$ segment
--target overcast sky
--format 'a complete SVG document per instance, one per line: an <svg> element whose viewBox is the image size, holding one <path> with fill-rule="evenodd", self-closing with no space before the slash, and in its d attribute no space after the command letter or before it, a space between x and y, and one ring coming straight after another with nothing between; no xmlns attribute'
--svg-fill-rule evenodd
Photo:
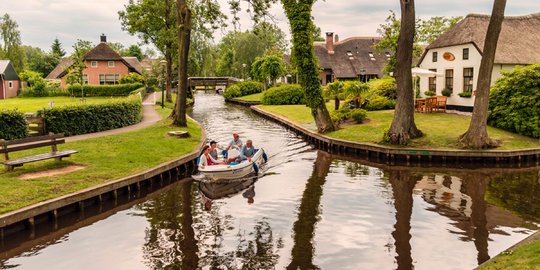
<svg viewBox="0 0 540 270"><path fill-rule="evenodd" d="M108 36L108 41L123 43L126 47L140 41L121 30L117 12L123 9L128 0L93 0L89 1L71 0L0 0L0 13L8 13L18 22L24 44L35 46L48 50L54 38L58 37L66 50L71 51L71 47L77 39L89 40L97 43L102 32ZM379 25L384 22L391 9L399 12L399 0L320 0L314 4L313 13L317 26L321 27L322 32L333 32L339 35L341 39L353 36L374 36ZM417 17L428 18L434 16L464 16L469 13L490 13L493 0L416 0ZM540 12L540 1L535 0L508 1L506 15L521 15ZM278 25L288 34L288 25L279 3L272 10ZM251 23L247 14L242 14L241 27L246 29L251 27ZM227 12L227 0L218 0L222 5L223 10ZM221 30L216 36L218 38L222 36Z"/></svg>

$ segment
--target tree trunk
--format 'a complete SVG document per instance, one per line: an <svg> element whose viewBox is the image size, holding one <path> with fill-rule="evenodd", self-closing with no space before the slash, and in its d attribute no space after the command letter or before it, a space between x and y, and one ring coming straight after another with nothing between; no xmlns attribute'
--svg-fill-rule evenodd
<svg viewBox="0 0 540 270"><path fill-rule="evenodd" d="M178 26L179 52L178 56L179 58L178 79L179 77L178 86L178 92L175 104L174 109L171 115L173 119L173 125L180 126L187 126L187 118L186 120L187 107L186 100L187 102L188 84L188 76L187 72L190 42L191 28L191 11L184 0L177 0L177 20Z"/></svg>
<svg viewBox="0 0 540 270"><path fill-rule="evenodd" d="M173 59L172 53L173 45L169 42L165 46L166 73L165 86L165 98L166 102L172 102L172 92L171 94L172 86L172 57ZM172 14L170 7L172 6L169 0L165 0L165 19L167 23L168 21L169 23L169 17L170 19ZM166 28L170 30L170 24L166 23Z"/></svg>
<svg viewBox="0 0 540 270"><path fill-rule="evenodd" d="M473 113L469 128L464 134L460 136L459 140L462 147L467 148L480 149L497 147L501 142L489 138L487 131L487 122L489 102L489 96L493 67L498 41L502 26L506 4L506 0L495 0L486 36L480 68L478 75L478 80Z"/></svg>
<svg viewBox="0 0 540 270"><path fill-rule="evenodd" d="M415 9L414 0L400 0L401 8L401 26L396 55L397 59L396 70L397 96L396 108L391 126L388 132L385 136L391 144L402 145L406 145L410 139L421 137L423 134L416 126L414 119L414 98L411 67L412 63L413 47L415 31Z"/></svg>
<svg viewBox="0 0 540 270"><path fill-rule="evenodd" d="M340 106L340 101L338 97L339 96L335 96L334 98L335 108L336 111L339 110Z"/></svg>
<svg viewBox="0 0 540 270"><path fill-rule="evenodd" d="M307 106L311 108L312 115L314 118L319 134L336 130L326 106L322 94L321 85L319 79L318 67L315 60L313 40L313 31L314 27L311 12L312 6L314 1L310 0L303 1L289 0L281 0L291 27L293 46L292 52L295 60L295 65L299 72L299 83L304 90Z"/></svg>

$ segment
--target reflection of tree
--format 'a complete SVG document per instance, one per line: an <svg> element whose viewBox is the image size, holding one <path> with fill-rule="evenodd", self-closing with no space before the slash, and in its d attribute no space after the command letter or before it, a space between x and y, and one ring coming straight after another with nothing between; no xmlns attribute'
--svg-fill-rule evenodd
<svg viewBox="0 0 540 270"><path fill-rule="evenodd" d="M301 202L298 215L298 219L295 223L293 228L294 232L294 245L292 249L292 260L286 269L319 269L312 263L314 250L312 239L314 235L315 225L319 217L319 207L325 181L329 171L332 159L330 155L322 151L318 151L312 174L307 183Z"/></svg>
<svg viewBox="0 0 540 270"><path fill-rule="evenodd" d="M472 202L471 211L471 222L473 229L474 243L478 252L478 265L490 259L488 252L488 242L489 232L487 226L487 215L486 217L487 204L484 198L485 195L486 185L488 181L487 176L480 174L469 174L464 177L464 184L468 194L471 198Z"/></svg>
<svg viewBox="0 0 540 270"><path fill-rule="evenodd" d="M150 224L146 231L146 242L143 248L144 257L148 266L153 269L192 269L196 268L198 263L197 250L197 244L192 226L193 222L193 218L191 210L192 201L191 192L191 182L187 182L182 184L177 185L169 191L157 198L142 205L141 207L145 214Z"/></svg>
<svg viewBox="0 0 540 270"><path fill-rule="evenodd" d="M526 218L531 219L537 222L540 222L540 171L530 171L519 173L505 174L493 178L487 185L487 198L490 203L509 209Z"/></svg>
<svg viewBox="0 0 540 270"><path fill-rule="evenodd" d="M243 262L242 269L275 269L275 265L277 264L279 257L279 251L283 246L283 241L280 237L275 244L272 230L267 220L263 219L262 221L257 222L254 228L254 232L248 234L255 239L251 240L246 240L243 234L238 233L239 240L239 244L237 248L236 255L237 258L241 258Z"/></svg>
<svg viewBox="0 0 540 270"><path fill-rule="evenodd" d="M389 176L389 180L392 187L394 198L394 204L396 211L396 223L394 227L395 229L392 235L395 241L395 247L397 255L396 258L398 269L413 269L413 262L411 252L411 246L410 242L411 236L410 232L411 228L410 222L413 208L413 190L417 181L419 181L421 177L413 176L409 173L405 171L390 171Z"/></svg>

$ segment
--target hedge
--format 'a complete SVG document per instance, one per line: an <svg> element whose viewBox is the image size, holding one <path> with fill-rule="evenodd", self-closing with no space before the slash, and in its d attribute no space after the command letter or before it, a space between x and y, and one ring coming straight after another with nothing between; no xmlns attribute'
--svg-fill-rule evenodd
<svg viewBox="0 0 540 270"><path fill-rule="evenodd" d="M45 119L46 132L59 133L63 133L68 136L97 132L124 127L138 123L142 120L142 103L140 98L133 96L128 99L120 101L111 101L110 103L100 104L69 106L39 110L37 114Z"/></svg>
<svg viewBox="0 0 540 270"><path fill-rule="evenodd" d="M285 84L271 88L264 92L260 102L265 105L284 105L305 104L305 95L303 90L301 86L296 84Z"/></svg>
<svg viewBox="0 0 540 270"><path fill-rule="evenodd" d="M132 84L128 84L106 85L84 85L83 89L85 96L128 96L132 92L144 86L143 84L139 83L134 83ZM76 85L68 85L68 92L72 93L76 96L81 96L81 85L74 84Z"/></svg>
<svg viewBox="0 0 540 270"><path fill-rule="evenodd" d="M262 83L254 81L246 81L242 82L236 83L227 87L224 93L225 100L226 99L232 99L238 97L245 96L253 94L260 93L264 90L264 87Z"/></svg>
<svg viewBox="0 0 540 270"><path fill-rule="evenodd" d="M28 131L26 119L23 113L19 111L15 110L0 110L0 139L9 140L19 139L24 138L28 136Z"/></svg>
<svg viewBox="0 0 540 270"><path fill-rule="evenodd" d="M540 63L534 65L519 67L512 71L504 73L502 78L497 81L490 94L490 98L488 124L508 131L531 137L540 138Z"/></svg>
<svg viewBox="0 0 540 270"><path fill-rule="evenodd" d="M375 96L369 100L367 105L366 106L366 110L371 111L383 110L394 109L395 107L396 101L387 97L383 96Z"/></svg>

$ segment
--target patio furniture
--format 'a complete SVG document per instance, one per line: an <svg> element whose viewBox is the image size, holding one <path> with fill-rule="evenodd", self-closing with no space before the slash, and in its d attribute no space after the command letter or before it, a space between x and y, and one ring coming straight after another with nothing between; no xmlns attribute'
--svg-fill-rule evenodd
<svg viewBox="0 0 540 270"><path fill-rule="evenodd" d="M437 99L436 104L436 109L437 111L441 110L442 112L446 112L446 108L447 98L446 96L437 96L436 99Z"/></svg>

